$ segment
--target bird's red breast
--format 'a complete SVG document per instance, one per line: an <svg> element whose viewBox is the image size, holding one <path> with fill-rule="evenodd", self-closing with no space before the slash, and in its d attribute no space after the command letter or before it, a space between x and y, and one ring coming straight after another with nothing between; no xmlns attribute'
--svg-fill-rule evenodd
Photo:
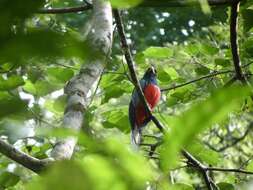
<svg viewBox="0 0 253 190"><path fill-rule="evenodd" d="M156 105L157 105L160 99L161 93L159 87L153 84L149 84L145 87L144 91L144 95L152 111ZM136 122L138 126L141 126L147 118L146 115L144 107L142 103L140 103L136 108Z"/></svg>

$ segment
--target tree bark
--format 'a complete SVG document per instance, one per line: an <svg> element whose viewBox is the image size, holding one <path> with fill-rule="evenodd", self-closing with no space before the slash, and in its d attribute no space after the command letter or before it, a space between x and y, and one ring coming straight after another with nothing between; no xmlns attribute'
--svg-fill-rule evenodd
<svg viewBox="0 0 253 190"><path fill-rule="evenodd" d="M45 166L49 164L50 162L50 160L40 160L29 155L17 149L12 145L9 144L2 139L0 137L0 152L4 155L20 164L29 169L37 173L38 173L44 170Z"/></svg>
<svg viewBox="0 0 253 190"><path fill-rule="evenodd" d="M63 127L69 128L75 130L80 130L83 122L83 115L87 106L89 102L87 98L92 88L97 82L99 78L102 73L107 58L110 53L112 41L112 12L111 7L109 2L104 0L93 0L93 15L91 25L92 25L91 29L88 34L87 39L87 43L92 50L96 54L92 56L92 55L87 59L88 63L85 63L81 69L78 75L77 75L69 81L65 88L65 93L68 97L63 122ZM52 158L56 160L66 159L70 159L73 153L75 145L77 140L73 136L68 138L59 140L55 145L51 153Z"/></svg>

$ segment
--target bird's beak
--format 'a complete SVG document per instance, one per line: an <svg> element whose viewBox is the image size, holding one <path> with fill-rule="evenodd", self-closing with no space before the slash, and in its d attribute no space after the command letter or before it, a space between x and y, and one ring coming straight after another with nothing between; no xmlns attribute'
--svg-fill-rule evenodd
<svg viewBox="0 0 253 190"><path fill-rule="evenodd" d="M151 66L151 72L156 75L157 72L156 71L155 67Z"/></svg>

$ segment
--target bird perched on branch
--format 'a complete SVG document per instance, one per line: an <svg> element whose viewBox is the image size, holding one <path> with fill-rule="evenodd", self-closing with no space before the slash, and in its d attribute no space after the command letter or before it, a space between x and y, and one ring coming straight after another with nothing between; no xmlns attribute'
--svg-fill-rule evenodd
<svg viewBox="0 0 253 190"><path fill-rule="evenodd" d="M136 89L134 89L129 107L129 117L131 128L131 143L138 146L140 144L141 140L141 132L143 128L147 125L151 118L147 116L144 106L138 95ZM141 87L148 104L151 110L151 112L158 103L160 99L161 94L160 89L157 84L157 78L156 80L157 74L156 70L153 66L149 68L148 68L140 82Z"/></svg>

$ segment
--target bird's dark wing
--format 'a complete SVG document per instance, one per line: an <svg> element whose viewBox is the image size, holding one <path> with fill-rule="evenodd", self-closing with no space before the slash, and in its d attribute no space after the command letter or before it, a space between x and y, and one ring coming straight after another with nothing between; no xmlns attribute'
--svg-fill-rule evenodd
<svg viewBox="0 0 253 190"><path fill-rule="evenodd" d="M137 89L134 89L132 95L131 103L132 102L135 108L140 102L140 99L138 94L136 90ZM141 87L144 92L145 86L146 88L147 83L144 79L141 79L140 82Z"/></svg>

